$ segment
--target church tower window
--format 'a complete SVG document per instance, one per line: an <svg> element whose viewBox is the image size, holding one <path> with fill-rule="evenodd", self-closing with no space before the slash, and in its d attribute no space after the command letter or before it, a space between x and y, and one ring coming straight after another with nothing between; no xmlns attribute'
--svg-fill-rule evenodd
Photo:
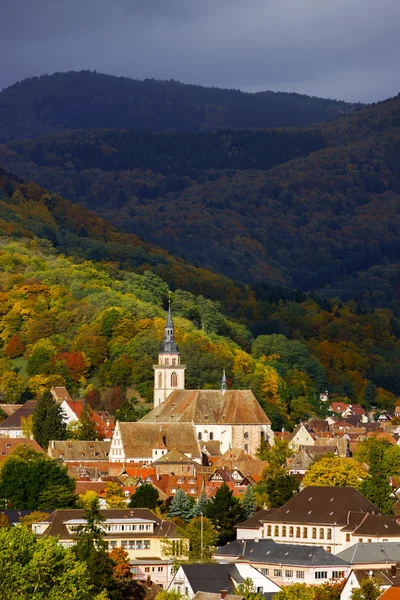
<svg viewBox="0 0 400 600"><path fill-rule="evenodd" d="M172 372L171 377L171 387L177 387L178 381L177 377L177 373L176 372Z"/></svg>
<svg viewBox="0 0 400 600"><path fill-rule="evenodd" d="M161 371L158 375L158 388L162 388L162 374Z"/></svg>

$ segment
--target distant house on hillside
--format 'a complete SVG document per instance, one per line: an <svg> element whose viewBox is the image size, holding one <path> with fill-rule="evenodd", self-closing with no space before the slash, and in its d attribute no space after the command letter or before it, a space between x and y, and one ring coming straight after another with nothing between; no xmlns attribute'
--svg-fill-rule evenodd
<svg viewBox="0 0 400 600"><path fill-rule="evenodd" d="M0 424L0 436L14 438L24 438L23 425L23 420L33 415L37 402L32 400L33 401L29 401L22 405L12 414L5 420Z"/></svg>

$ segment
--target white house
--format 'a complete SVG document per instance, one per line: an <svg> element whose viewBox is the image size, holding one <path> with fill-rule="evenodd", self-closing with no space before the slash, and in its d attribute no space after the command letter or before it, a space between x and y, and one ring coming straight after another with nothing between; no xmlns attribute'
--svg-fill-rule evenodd
<svg viewBox="0 0 400 600"><path fill-rule="evenodd" d="M280 592L281 588L265 575L248 564L242 563L235 563L233 564L184 564L180 566L173 578L168 588L169 591L174 590L191 600L197 592L204 592L217 593L223 590L231 594L247 579L251 579L254 587L254 591L263 594Z"/></svg>

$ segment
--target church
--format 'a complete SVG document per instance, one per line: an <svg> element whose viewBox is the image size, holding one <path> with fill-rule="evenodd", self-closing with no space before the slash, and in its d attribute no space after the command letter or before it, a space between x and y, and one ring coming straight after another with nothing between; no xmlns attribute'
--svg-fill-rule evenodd
<svg viewBox="0 0 400 600"><path fill-rule="evenodd" d="M181 357L174 336L174 323L169 305L164 337L158 358L158 364L154 365L154 409L137 423L117 424L110 452L110 460L131 462L138 461L149 463L175 448L192 457L207 453L207 445L213 442L213 447L218 446L220 455L234 448L240 449L254 458L260 445L264 441L274 444L274 436L270 421L251 390L228 390L224 371L220 390L185 390L185 365L181 364ZM153 440L153 451L150 452L150 442L149 435ZM181 436L176 437L172 432L180 432ZM138 450L145 447L149 447L147 452ZM127 449L133 447L137 448L133 453ZM184 448L179 445L187 446L186 453ZM149 458L143 454L150 454Z"/></svg>

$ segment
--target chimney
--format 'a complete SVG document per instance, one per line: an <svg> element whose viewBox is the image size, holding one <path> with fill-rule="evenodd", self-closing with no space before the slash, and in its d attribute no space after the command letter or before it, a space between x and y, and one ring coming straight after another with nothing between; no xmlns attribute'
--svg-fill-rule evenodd
<svg viewBox="0 0 400 600"><path fill-rule="evenodd" d="M147 575L146 581L146 585L149 589L150 588L152 584L150 575Z"/></svg>
<svg viewBox="0 0 400 600"><path fill-rule="evenodd" d="M392 577L396 577L397 568L396 565L392 565L391 568L391 575Z"/></svg>
<svg viewBox="0 0 400 600"><path fill-rule="evenodd" d="M257 543L259 540L258 536L257 535L254 539L254 543L255 541Z"/></svg>
<svg viewBox="0 0 400 600"><path fill-rule="evenodd" d="M221 600L222 600L227 596L228 592L228 590L224 589L222 590L221 591Z"/></svg>

